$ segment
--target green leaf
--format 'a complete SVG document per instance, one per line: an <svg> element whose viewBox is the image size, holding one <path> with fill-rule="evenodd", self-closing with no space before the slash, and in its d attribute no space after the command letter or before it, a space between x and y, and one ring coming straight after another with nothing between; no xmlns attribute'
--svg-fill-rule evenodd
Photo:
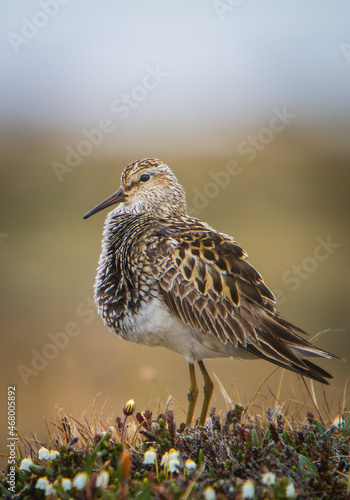
<svg viewBox="0 0 350 500"><path fill-rule="evenodd" d="M135 500L149 500L151 497L151 485L149 484L147 484L143 490L136 495Z"/></svg>
<svg viewBox="0 0 350 500"><path fill-rule="evenodd" d="M238 423L240 423L242 415L244 409L243 406L239 405L240 404L235 404L233 411L234 413L234 417Z"/></svg>
<svg viewBox="0 0 350 500"><path fill-rule="evenodd" d="M44 475L46 475L48 477L53 477L54 473L54 471L50 469L46 468L44 470Z"/></svg>
<svg viewBox="0 0 350 500"><path fill-rule="evenodd" d="M4 486L0 484L0 492L7 496L7 497L11 497L14 495L9 491L4 487Z"/></svg>
<svg viewBox="0 0 350 500"><path fill-rule="evenodd" d="M287 431L283 431L283 438L286 444L289 446L293 447L293 442L288 432Z"/></svg>
<svg viewBox="0 0 350 500"><path fill-rule="evenodd" d="M106 438L110 432L109 428L102 437L101 439L88 459L84 467L84 471L88 473L90 475L96 459L97 454L103 443Z"/></svg>
<svg viewBox="0 0 350 500"><path fill-rule="evenodd" d="M253 445L255 448L259 448L259 442L257 433L255 429L253 429L252 432L253 441Z"/></svg>
<svg viewBox="0 0 350 500"><path fill-rule="evenodd" d="M269 440L270 438L270 431L268 428L267 431L266 431L264 436L264 440Z"/></svg>
<svg viewBox="0 0 350 500"><path fill-rule="evenodd" d="M20 447L17 441L16 448L16 457L18 462L20 463L22 461L23 457L23 455Z"/></svg>
<svg viewBox="0 0 350 500"><path fill-rule="evenodd" d="M42 466L41 465L31 464L29 468L31 472L33 472L37 474L45 475L51 477L52 477L54 473L52 470Z"/></svg>
<svg viewBox="0 0 350 500"><path fill-rule="evenodd" d="M60 486L57 493L58 493L58 498L60 498L62 500L69 500L70 498L68 494L63 490L62 486Z"/></svg>
<svg viewBox="0 0 350 500"><path fill-rule="evenodd" d="M274 421L280 411L281 407L280 406L276 406L272 411L271 413L271 417L272 421Z"/></svg>
<svg viewBox="0 0 350 500"><path fill-rule="evenodd" d="M323 435L326 431L327 430L325 426L319 422L315 420L314 420L313 424L314 424L315 431Z"/></svg>
<svg viewBox="0 0 350 500"><path fill-rule="evenodd" d="M310 477L312 476L316 477L320 479L319 475L315 467L309 458L303 455L299 455L299 464L301 468L306 476L306 477Z"/></svg>
<svg viewBox="0 0 350 500"><path fill-rule="evenodd" d="M202 447L199 451L198 464L199 462L199 468L201 468L203 461L203 452Z"/></svg>

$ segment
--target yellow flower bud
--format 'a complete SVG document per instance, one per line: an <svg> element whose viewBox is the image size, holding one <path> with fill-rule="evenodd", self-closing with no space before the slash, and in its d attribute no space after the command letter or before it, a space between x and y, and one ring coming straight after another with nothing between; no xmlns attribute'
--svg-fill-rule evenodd
<svg viewBox="0 0 350 500"><path fill-rule="evenodd" d="M123 408L123 411L126 416L130 416L134 413L136 405L135 406L135 401L132 399L130 399L130 400L126 402Z"/></svg>

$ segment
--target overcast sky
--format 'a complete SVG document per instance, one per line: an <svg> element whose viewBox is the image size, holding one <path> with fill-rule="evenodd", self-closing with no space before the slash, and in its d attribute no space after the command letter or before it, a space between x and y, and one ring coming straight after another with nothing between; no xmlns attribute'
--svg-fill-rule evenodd
<svg viewBox="0 0 350 500"><path fill-rule="evenodd" d="M348 0L287 1L231 0L214 1L192 0L160 1L66 0L17 0L0 2L1 111L0 125L28 125L32 127L77 128L90 125L114 113L127 129L137 123L167 127L212 127L229 124L236 126L243 121L256 120L269 115L274 107L285 105L301 120L350 117L350 4ZM129 98L124 96L131 96L123 112L133 117L127 121L121 110L116 111L117 103Z"/></svg>

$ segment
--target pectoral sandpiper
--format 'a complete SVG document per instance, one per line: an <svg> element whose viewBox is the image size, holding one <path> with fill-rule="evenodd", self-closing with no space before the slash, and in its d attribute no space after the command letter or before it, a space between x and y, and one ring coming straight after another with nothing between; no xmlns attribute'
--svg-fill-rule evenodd
<svg viewBox="0 0 350 500"><path fill-rule="evenodd" d="M282 367L325 384L331 375L307 359L308 356L332 359L338 357L316 347L298 335L306 333L280 317L275 307L275 297L265 284L260 274L248 263L246 251L231 237L217 232L207 224L187 214L185 192L170 168L158 159L143 159L128 165L122 173L120 187L117 192L98 205L83 217L87 218L106 207L117 205L107 216L104 228L102 247L94 289L94 294L99 313L108 327L124 339L150 346L163 346L184 356L189 364L191 385L188 395L189 404L186 421L187 426L192 422L198 391L196 381L194 363L198 363L204 379L204 400L199 422L200 426L204 424L213 390L213 385L202 359L220 357L245 358L262 358Z"/></svg>

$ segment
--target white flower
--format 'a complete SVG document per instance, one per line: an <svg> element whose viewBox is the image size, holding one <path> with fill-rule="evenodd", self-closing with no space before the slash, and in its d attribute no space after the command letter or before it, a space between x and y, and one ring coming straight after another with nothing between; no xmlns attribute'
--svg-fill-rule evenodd
<svg viewBox="0 0 350 500"><path fill-rule="evenodd" d="M173 448L171 450L170 448L169 455L169 459L170 461L175 459L178 460L179 458L179 452Z"/></svg>
<svg viewBox="0 0 350 500"><path fill-rule="evenodd" d="M288 484L286 488L286 497L288 498L292 498L296 495L295 490L294 483L292 482Z"/></svg>
<svg viewBox="0 0 350 500"><path fill-rule="evenodd" d="M174 458L169 460L169 471L172 473L177 472L177 473L179 472L180 462L178 458Z"/></svg>
<svg viewBox="0 0 350 500"><path fill-rule="evenodd" d="M151 448L147 450L144 455L144 459L143 463L146 464L155 464L156 458L157 460L157 455L154 449L152 448Z"/></svg>
<svg viewBox="0 0 350 500"><path fill-rule="evenodd" d="M48 449L44 447L42 447L39 449L38 456L39 460L45 459L48 460L49 458L50 453Z"/></svg>
<svg viewBox="0 0 350 500"><path fill-rule="evenodd" d="M70 479L68 478L63 478L61 482L62 487L64 491L67 491L71 489L72 488L72 484Z"/></svg>
<svg viewBox="0 0 350 500"><path fill-rule="evenodd" d="M191 459L187 459L185 463L185 467L187 472L189 473L193 473L196 469L197 467L196 463L192 460Z"/></svg>
<svg viewBox="0 0 350 500"><path fill-rule="evenodd" d="M276 478L275 474L270 472L267 472L263 475L262 480L263 484L270 486L275 484L275 478Z"/></svg>
<svg viewBox="0 0 350 500"><path fill-rule="evenodd" d="M211 486L207 486L204 491L204 496L205 500L215 500L216 496L215 491Z"/></svg>
<svg viewBox="0 0 350 500"><path fill-rule="evenodd" d="M49 453L49 459L52 460L53 460L59 456L60 454L59 452L55 450L51 450Z"/></svg>
<svg viewBox="0 0 350 500"><path fill-rule="evenodd" d="M107 489L109 481L109 475L108 471L103 471L99 473L96 480L96 487L100 487L103 489Z"/></svg>
<svg viewBox="0 0 350 500"><path fill-rule="evenodd" d="M24 470L30 472L30 466L34 465L32 460L30 458L26 458L22 460L19 468L20 470Z"/></svg>
<svg viewBox="0 0 350 500"><path fill-rule="evenodd" d="M252 480L248 480L243 484L242 491L242 495L244 499L253 499L255 494L255 489L254 484Z"/></svg>
<svg viewBox="0 0 350 500"><path fill-rule="evenodd" d="M153 433L156 434L160 431L159 430L160 426L159 426L158 422L152 422L151 427Z"/></svg>
<svg viewBox="0 0 350 500"><path fill-rule="evenodd" d="M161 462L161 466L168 467L169 465L169 454L167 451L163 456Z"/></svg>
<svg viewBox="0 0 350 500"><path fill-rule="evenodd" d="M49 496L53 494L54 495L56 496L56 491L54 487L50 484L46 487L45 492L45 496Z"/></svg>
<svg viewBox="0 0 350 500"><path fill-rule="evenodd" d="M79 490L83 490L87 482L88 476L86 472L79 472L79 474L78 472L74 478L73 483L73 485L74 487Z"/></svg>
<svg viewBox="0 0 350 500"><path fill-rule="evenodd" d="M170 472L179 472L180 463L179 458L179 453L176 449L172 449L168 452L164 453L163 458L162 456L161 464L165 469L169 469Z"/></svg>
<svg viewBox="0 0 350 500"><path fill-rule="evenodd" d="M49 482L48 478L44 476L45 477L40 477L37 481L35 487L36 489L45 490L49 486Z"/></svg>

